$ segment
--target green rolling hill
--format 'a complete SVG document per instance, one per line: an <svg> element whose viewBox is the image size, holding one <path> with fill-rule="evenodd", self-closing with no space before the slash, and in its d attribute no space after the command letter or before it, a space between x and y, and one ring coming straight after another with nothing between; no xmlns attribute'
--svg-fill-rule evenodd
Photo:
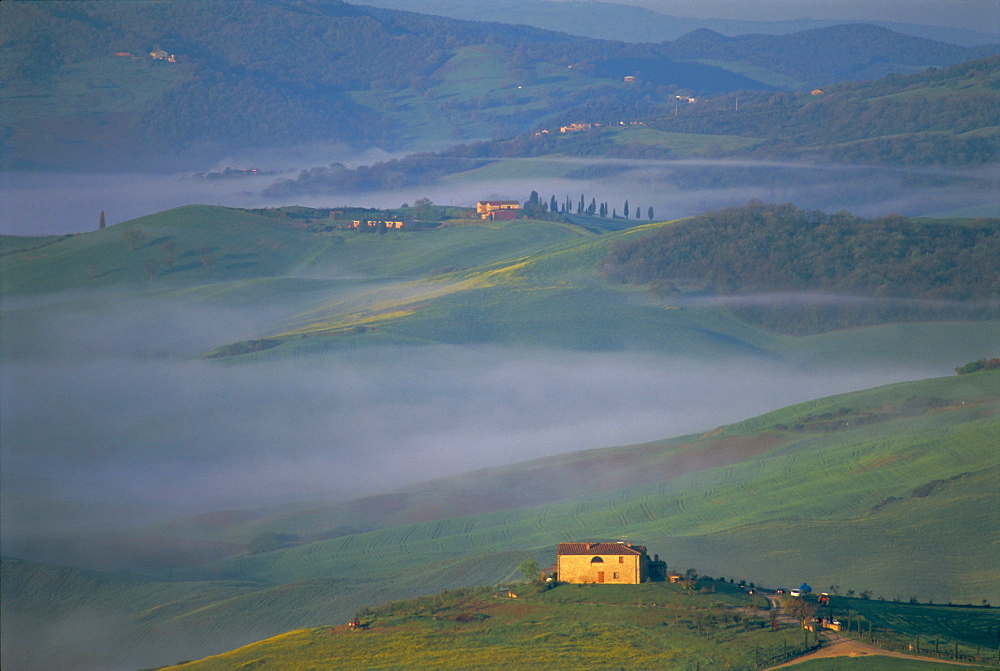
<svg viewBox="0 0 1000 671"><path fill-rule="evenodd" d="M676 569L692 568L777 586L807 581L891 598L971 602L1000 601L995 573L997 452L1000 372L985 372L900 384L812 401L698 435L558 456L470 473L352 501L213 512L137 529L88 532L88 507L51 485L4 473L5 510L34 510L35 534L4 546L27 554L4 559L4 656L29 668L64 663L87 652L78 668L128 668L214 653L297 628L345 621L360 605L507 580L525 558L549 565L556 542L625 537L645 543ZM634 245L654 252L664 236L723 238L711 217L647 224L619 230L584 216L584 226L558 221L483 222L454 207L388 212L308 209L249 210L192 205L77 236L0 239L5 362L47 357L50 316L79 314L98 321L143 320L173 305L195 308L209 319L235 309L254 317L175 344L188 326L154 339L147 353L170 363L195 357L212 370L228 365L263 368L292 357L308 364L332 357L401 356L420 356L422 344L506 346L595 351L683 353L704 362L738 361L738 355L823 371L847 364L925 363L948 368L989 354L996 341L996 320L974 318L901 323L891 316L873 325L794 336L751 323L714 297L706 283L677 282L665 292L671 260L655 261L667 273L636 285L610 276L608 264ZM973 246L990 245L991 222L890 220L863 223L878 235L896 230L898 244L926 244L923 231L938 231L923 256L933 266L938 254L961 253L965 233ZM84 547L75 557L105 557L119 572L94 572L25 560L31 553L56 559L62 547ZM353 217L391 216L423 219L423 227L377 234L337 228ZM926 290L957 291L979 286L946 272ZM73 520L72 537L61 537L41 510ZM746 223L776 235L781 227L749 217ZM748 277L737 273L716 279L737 289ZM136 429L156 434L155 419L137 418ZM757 203L748 212L771 212Z"/></svg>
<svg viewBox="0 0 1000 671"><path fill-rule="evenodd" d="M547 567L557 541L585 538L639 539L679 571L695 566L702 574L731 576L774 587L802 582L890 599L968 602L997 601L995 559L998 462L994 439L1000 430L1000 371L986 372L900 384L808 402L695 436L646 445L567 455L444 480L379 499L270 517L216 528L217 537L235 538L253 528L315 533L342 525L345 519L370 524L373 530L169 572L142 576L81 571L4 558L4 618L19 635L4 644L21 655L30 644L42 660L65 654L49 637L51 627L69 626L83 612L115 622L107 644L124 658L161 659L175 649L164 637L185 642L188 656L208 654L295 628L342 622L361 606L468 585L492 584L513 578L519 562L532 557ZM558 479L562 490L518 497L538 482ZM481 507L492 496L491 513L454 515ZM173 532L182 537L186 525L177 524Z"/></svg>
<svg viewBox="0 0 1000 671"><path fill-rule="evenodd" d="M85 301L91 311L118 304L105 292L115 290L153 307L163 300L212 307L272 307L247 340L216 342L210 356L256 358L330 352L366 345L443 343L542 346L580 350L653 350L711 356L743 354L793 362L894 357L898 360L953 361L987 355L995 329L995 289L975 267L959 273L952 260L968 253L980 266L998 244L996 220L924 222L893 218L870 220L756 204L711 216L614 230L549 221L482 222L455 208L388 211L382 216L424 215L425 227L380 235L344 230L353 212L307 209L247 210L202 206L186 206L81 235L40 238L3 238L1 263L6 297L54 294L59 305L14 311L30 329L32 310L59 310L62 300ZM784 307L782 296L788 291L827 293L844 299L804 299ZM851 246L871 248L861 271L842 262ZM918 290L887 283L885 273L921 276ZM665 252L674 239L700 261L684 264ZM827 265L809 272L796 250L806 250ZM748 263L759 246L772 244L766 264ZM899 323L908 321L921 338L900 338ZM860 316L836 304L869 301ZM740 295L757 296L761 305L740 303ZM711 269L712 258L727 266L721 275ZM716 242L719 236L738 236L725 246Z"/></svg>
<svg viewBox="0 0 1000 671"><path fill-rule="evenodd" d="M482 222L455 208L437 207L423 213L426 228L377 235L339 229L355 214L303 208L248 210L201 206L181 207L82 235L1 239L5 297L54 294L56 305L20 310L15 331L31 328L33 311L59 310L83 300L93 311L118 305L107 291L121 292L151 308L164 301L211 307L274 307L246 340L217 343L202 354L225 358L248 354L256 358L339 351L363 345L464 344L564 347L579 350L654 350L717 356L741 354L796 362L893 356L901 361L975 359L987 354L995 326L996 289L975 265L953 263L964 254L981 266L998 243L996 220L922 222L893 217L875 220L802 211L790 206L749 205L705 217L612 230L553 221ZM787 301L785 292L827 293L833 298ZM868 247L860 270L847 262L858 245ZM768 248L767 264L744 263L762 245ZM922 336L901 338L900 322ZM795 257L804 244L816 263ZM416 208L382 215L411 217Z"/></svg>
<svg viewBox="0 0 1000 671"><path fill-rule="evenodd" d="M582 663L594 668L649 668L677 669L715 665L741 669L769 668L792 659L804 664L803 669L871 668L886 671L915 671L954 668L981 668L982 662L992 662L991 613L982 609L890 604L833 596L831 608L857 636L859 627L871 627L883 647L897 651L919 649L924 658L891 657L868 648L840 650L840 658L829 658L821 648L815 661L795 659L815 650L817 635L800 631L798 623L779 616L773 626L769 621L773 613L763 596L748 594L743 586L707 577L694 582L692 590L676 584L558 586L546 590L537 585L512 585L513 589L457 589L426 597L359 609L359 629L343 625L294 631L221 654L168 668L201 671L261 667L289 669L321 668L330 664L430 669L447 668L490 669L502 664L521 669L543 661L547 668L574 669Z"/></svg>
<svg viewBox="0 0 1000 671"><path fill-rule="evenodd" d="M996 499L990 483L998 468L990 438L997 431L995 397L1000 377L995 372L892 386L798 406L666 447L642 446L608 453L572 455L558 468L550 460L520 465L514 471L485 473L471 486L460 479L437 484L428 492L395 499L391 514L434 518L309 545L219 562L210 572L211 577L272 582L317 578L339 566L361 566L365 557L392 568L408 564L412 555L445 560L461 555L502 550L516 539L518 548L537 548L542 555L559 540L589 536L641 538L651 547L662 547L674 566L694 564L714 574L737 557L735 547L754 547L740 558L754 566L759 581L776 584L794 581L798 571L817 581L835 580L846 557L861 589L894 593L914 583L902 575L910 572L929 578L916 580L939 599L956 589L967 599L991 589L983 580L989 573L990 548L998 530L994 518L983 514ZM522 508L516 499L485 514L440 520L441 510L464 510L466 497L483 498L495 486L500 500L511 500L505 482L544 479L556 470L565 491L584 492L570 500L554 493L546 506ZM703 449L710 454L721 437L745 448L741 461L688 472L673 466ZM965 538L962 561L947 552L951 533ZM892 562L869 561L876 556L909 556L906 570ZM611 482L586 488L595 471L607 474ZM950 574L929 580L944 560L950 563ZM935 541L937 524L954 516L945 534ZM776 571L785 556L793 558L791 573ZM959 578L958 564L967 562L972 570ZM861 551L863 545L879 546L880 552ZM622 488L619 483L630 478L637 484ZM618 466L603 466L605 457Z"/></svg>

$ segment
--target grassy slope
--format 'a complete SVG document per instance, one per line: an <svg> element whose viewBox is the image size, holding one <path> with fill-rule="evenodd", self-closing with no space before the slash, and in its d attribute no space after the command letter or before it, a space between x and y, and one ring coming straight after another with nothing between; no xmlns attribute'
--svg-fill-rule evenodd
<svg viewBox="0 0 1000 671"><path fill-rule="evenodd" d="M144 105L173 83L190 75L189 68L172 64L154 62L143 53L140 58L106 55L79 62L60 68L47 87L29 86L23 80L13 79L15 86L5 94L5 105L12 118L31 119L100 113L135 113L141 111Z"/></svg>
<svg viewBox="0 0 1000 671"><path fill-rule="evenodd" d="M344 620L360 606L472 584L492 584L515 577L517 563L532 555L547 567L558 541L626 537L643 541L678 571L693 565L705 573L741 577L772 586L797 584L804 579L821 589L830 584L890 597L964 601L998 600L995 560L998 523L986 511L997 509L996 479L1000 472L993 438L1000 429L1000 371L895 385L806 403L726 427L702 437L620 450L629 457L618 464L607 449L506 468L494 491L548 472L560 458L567 465L566 491L585 492L595 469L614 463L619 476L638 471L658 480L531 507L410 523L283 550L226 560L202 569L172 573L167 582L57 568L14 560L4 560L5 610L15 622L66 622L84 611L118 619L113 645L150 655L165 650L162 631L189 642L190 655L211 654L273 633ZM677 476L672 454L697 455L699 446L717 446L723 440L748 443L745 459ZM458 479L434 483L415 501L426 513L462 507L470 482ZM272 528L301 530L342 523L331 510L272 519ZM41 628L40 650L53 645Z"/></svg>
<svg viewBox="0 0 1000 671"><path fill-rule="evenodd" d="M806 404L729 428L717 435L556 459L507 470L496 483L501 498L563 470L572 476L543 500L511 499L518 506L539 506L440 520L468 501L470 489L486 499L488 476L436 486L401 505L387 497L384 507L416 511L418 518L380 517L374 524L399 526L227 562L184 577L217 585L239 585L241 593L215 592L210 604L175 595L176 586L126 587L119 598L146 603L133 589L159 594L178 609L150 611L149 620L199 638L207 631L234 645L268 633L345 617L359 604L510 578L518 561L531 554L549 564L553 545L560 540L622 536L641 539L674 566L741 574L776 585L806 578L904 597L917 589L937 599L997 599L991 553L997 530L981 511L997 504L991 478L998 468L990 437L996 435L997 373L893 387ZM892 327L791 340L747 329L720 310L672 310L639 291L611 287L591 271L613 237L633 235L644 229L597 236L574 226L536 222L461 225L401 235L309 234L285 220L236 210L192 206L83 235L46 239L3 239L4 294L38 294L94 284L146 297L237 305L280 294L315 315L297 323L326 323L349 312L349 299L373 313L372 292L385 293L383 314L411 305L421 306L412 319L394 315L352 341L368 345L382 338L434 340L455 336L439 320L460 314L466 342L500 333L507 341L597 347L655 343L663 347L723 351L722 345L782 350L794 359L823 355L836 362L870 352L914 357L914 346L896 347L922 328L927 356L954 358L957 349L982 347L983 326L953 324ZM796 418L854 408L848 415L871 419L865 407L897 407L914 394L951 399L944 407L852 427L795 430ZM74 586L59 604L24 600L20 616L39 621L73 615L62 604L109 610L100 590ZM255 523L255 529L317 531L345 523L327 509ZM141 258L164 258L163 242L176 241L175 268L148 279ZM128 625L125 646L143 647L159 633L138 633ZM914 487L964 474L963 479L943 483L926 497L912 496ZM130 250L121 234L131 228L147 235L136 251ZM690 456L703 468L678 477L677 465ZM607 493L579 485L606 476ZM589 493L584 499L560 502L566 491ZM203 247L215 257L210 269L198 259ZM401 288L437 295L399 298ZM82 293L99 310L103 292ZM22 563L19 581L31 582L33 569ZM867 564L847 556L891 558ZM332 339L314 338L301 341L326 347ZM335 302L321 292L340 291ZM970 340L956 345L955 333ZM630 340L609 338L625 332Z"/></svg>
<svg viewBox="0 0 1000 671"><path fill-rule="evenodd" d="M650 301L640 292L624 290L606 283L593 271L606 249L606 239L599 238L590 243L575 240L536 253L390 287L390 291L363 296L346 305L336 300L283 335L291 336L322 333L324 328L338 329L362 323L373 311L390 315L377 324L383 333L430 342L489 342L564 346L587 349L605 349L643 343L693 344L706 332L697 310L683 313ZM751 330L730 325L745 341L752 337ZM356 301L370 307L361 315L353 311ZM518 235L519 223L505 231ZM721 319L714 330L727 328Z"/></svg>
<svg viewBox="0 0 1000 671"><path fill-rule="evenodd" d="M282 275L291 271L309 251L312 244L311 237L273 219L234 209L193 205L169 210L96 231L62 238L56 243L35 251L8 255L1 259L5 296L83 288L119 288L158 289ZM127 231L139 232L143 237L133 248L125 238ZM169 266L164 244L175 244L173 268ZM159 262L152 282L145 264L148 259ZM210 254L214 260L210 268L202 262L202 254Z"/></svg>
<svg viewBox="0 0 1000 671"><path fill-rule="evenodd" d="M579 538L621 537L640 538L663 553L672 566L695 565L706 570L752 571L761 582L790 583L802 576L820 582L855 583L855 587L903 597L916 586L935 598L975 599L1000 597L988 582L997 527L995 519L981 512L996 501L990 478L999 468L990 435L996 436L1000 375L992 373L886 387L872 392L814 402L725 430L752 436L771 434L792 415L820 415L850 406L856 427L788 429L780 447L748 460L650 484L620 489L538 507L413 524L220 563L215 576L276 582L317 577L350 565L360 576L367 562L392 572L419 558L435 562L464 553L534 547L544 563L556 541ZM949 399L946 405L920 414L873 421L871 413L902 401L900 395ZM957 476L962 479L942 483L925 497L912 495L916 486ZM904 566L872 557L908 558ZM941 576L942 561L949 561L952 569ZM646 469L656 469L658 460L650 457Z"/></svg>
<svg viewBox="0 0 1000 671"><path fill-rule="evenodd" d="M545 668L659 668L672 669L710 667L765 668L802 654L815 642L815 636L801 632L794 624L782 624L779 632L771 632L766 611L755 611L753 598L734 584L703 581L699 592L687 592L680 585L600 586L563 585L547 590L526 586L515 587L517 599L509 598L507 591L457 590L415 600L395 602L361 611L362 631L351 632L346 626L294 631L229 652L170 668L204 671L239 668L313 669L328 665L391 668L529 668L544 660ZM973 609L936 609L918 605L898 622L911 642L915 632L924 636L924 650L929 650L926 637L943 626L960 630L976 620ZM878 656L861 660L866 668L916 671L950 667L933 661L904 660ZM803 668L838 669L843 665L825 660ZM961 654L971 656L977 649L959 636ZM862 602L837 598L840 613Z"/></svg>
<svg viewBox="0 0 1000 671"><path fill-rule="evenodd" d="M394 232L383 235L346 232L310 233L302 219L218 207L186 206L85 234L55 238L3 238L0 262L5 297L72 289L115 288L153 301L158 298L213 305L246 306L279 297L287 321L260 323L252 338L277 338L283 345L251 356L259 358L388 343L483 343L599 349L637 348L708 355L743 354L785 358L795 361L892 356L898 360L948 361L981 357L994 329L987 323L945 323L910 325L904 333L892 325L799 339L782 336L743 324L721 307L678 307L671 300L655 298L644 289L608 283L599 272L600 262L612 242L671 224L658 223L599 234L576 225L526 220L493 223L453 220L436 230ZM133 251L125 236L131 231L144 236ZM94 292L89 300L110 300ZM920 330L922 337L916 340L909 329Z"/></svg>
<svg viewBox="0 0 1000 671"><path fill-rule="evenodd" d="M800 90L806 87L806 82L798 80L785 74L779 73L764 67L741 62L736 60L697 59L696 62L723 68L744 75L764 83L781 89L792 90Z"/></svg>
<svg viewBox="0 0 1000 671"><path fill-rule="evenodd" d="M81 235L43 238L0 237L5 295L45 293L67 289L105 287L151 289L167 289L292 275L307 278L360 275L366 278L381 279L449 272L530 253L548 245L589 235L583 229L542 222L510 222L497 225L475 221L431 231L395 232L383 236L345 232L322 234L307 232L302 220L222 207L193 205L184 206ZM147 258L161 261L152 283L142 264ZM169 269L163 244L172 242L176 245L174 267ZM139 231L144 237L133 251L125 237L126 231ZM211 252L215 259L210 268L201 263L198 251Z"/></svg>
<svg viewBox="0 0 1000 671"><path fill-rule="evenodd" d="M489 136L495 133L496 125L509 118L511 124L522 125L524 119L544 116L549 106L564 97L594 85L596 80L583 73L539 62L527 66L522 79L515 80L511 75L510 57L499 48L482 45L462 46L429 77L430 85L422 90L408 88L390 92L364 90L351 92L351 99L374 110L396 131L398 138L412 146L444 142L458 142L465 138ZM483 98L487 108L470 114L466 107L457 104L469 99Z"/></svg>
<svg viewBox="0 0 1000 671"><path fill-rule="evenodd" d="M179 615L233 599L259 588L249 583L205 582L160 582L128 574L101 572L53 566L4 557L0 566L4 590L2 605L4 662L12 668L108 668L129 668L136 655L157 658L176 646L161 634L176 628L173 623ZM241 624L245 634L254 627ZM262 627L257 635L265 635L269 630ZM244 639L229 639L230 644L237 644Z"/></svg>
<svg viewBox="0 0 1000 671"><path fill-rule="evenodd" d="M565 586L543 592L527 586L517 587L518 599L498 598L488 591L439 595L435 598L388 604L362 617L366 630L352 633L345 627L294 632L179 668L196 669L229 669L256 662L289 669L319 668L336 658L339 665L387 668L496 668L498 664L526 669L544 660L545 668L619 668L680 668L695 656L702 663L746 663L756 654L767 660L781 654L783 641L758 627L746 628L738 608L751 600L742 590L722 584L716 593L686 594L677 585L653 584L625 588L614 586L588 587ZM790 647L801 646L804 638L797 636Z"/></svg>
<svg viewBox="0 0 1000 671"><path fill-rule="evenodd" d="M139 149L137 139L129 134L132 120L152 101L173 85L191 77L191 68L180 65L154 62L145 54L136 59L106 54L60 67L46 87L16 78L8 79L4 94L5 115L14 128L7 144L14 168L22 161L33 162L36 167L60 166L66 164L87 164L88 158L96 164L112 164L120 153Z"/></svg>

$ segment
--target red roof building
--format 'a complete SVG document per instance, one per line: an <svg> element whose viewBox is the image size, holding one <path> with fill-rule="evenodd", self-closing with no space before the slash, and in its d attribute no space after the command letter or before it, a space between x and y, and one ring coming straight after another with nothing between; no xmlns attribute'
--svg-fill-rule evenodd
<svg viewBox="0 0 1000 671"><path fill-rule="evenodd" d="M650 560L645 546L636 545L623 541L618 542L582 542L560 543L557 552L557 578L559 582L583 584L637 584L651 580L662 580L667 566L656 557Z"/></svg>
<svg viewBox="0 0 1000 671"><path fill-rule="evenodd" d="M518 201L504 200L502 201L479 201L477 204L477 212L483 220L511 220L516 219L521 205Z"/></svg>

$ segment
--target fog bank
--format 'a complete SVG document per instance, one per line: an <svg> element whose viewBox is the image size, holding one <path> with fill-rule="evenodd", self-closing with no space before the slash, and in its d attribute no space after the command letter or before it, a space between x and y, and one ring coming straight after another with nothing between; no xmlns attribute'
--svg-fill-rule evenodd
<svg viewBox="0 0 1000 671"><path fill-rule="evenodd" d="M800 207L831 212L844 209L866 217L893 213L916 217L972 207L997 212L995 194L1000 178L1000 168L989 166L969 170L847 166L782 162L713 160L644 161L600 159L524 159L525 173L538 177L509 177L518 171L508 168L500 178L489 172L452 177L437 183L355 193L334 188L276 198L261 193L281 177L295 178L299 166L323 165L335 160L360 164L383 158L383 153L348 156L338 153L318 162L296 162L291 157L265 164L224 161L222 165L276 170L276 174L204 181L189 174L124 174L0 173L0 233L21 235L64 234L95 230L102 210L110 225L190 203L238 207L269 207L292 205L323 207L351 206L393 208L427 196L436 203L473 207L478 199L511 199L524 201L534 189L547 201L552 194L561 203L568 196L575 205L581 194L605 203L622 215L624 201L629 199L633 213L641 210L643 222L650 206L659 221L693 215L711 209L743 204L754 198L769 202L791 202Z"/></svg>

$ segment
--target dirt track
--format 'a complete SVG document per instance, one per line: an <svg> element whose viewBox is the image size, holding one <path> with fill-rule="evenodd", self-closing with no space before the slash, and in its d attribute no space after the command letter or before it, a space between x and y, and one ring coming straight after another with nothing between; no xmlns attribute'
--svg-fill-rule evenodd
<svg viewBox="0 0 1000 671"><path fill-rule="evenodd" d="M816 651L782 664L769 668L776 669L815 659L846 656L851 657L858 657L879 655L883 656L910 659L914 660L972 667L976 666L963 662L937 659L888 651L855 640L837 636L825 643L822 648Z"/></svg>
<svg viewBox="0 0 1000 671"><path fill-rule="evenodd" d="M818 650L765 670L776 669L791 666L798 663L816 659L834 657L859 657L879 655L883 656L972 667L976 666L963 662L937 659L888 651L876 647L859 641L841 636L835 632L825 631L821 635L824 640L823 646ZM783 615L780 598L776 596L767 596L772 604L772 608L778 620L795 622L794 620Z"/></svg>

